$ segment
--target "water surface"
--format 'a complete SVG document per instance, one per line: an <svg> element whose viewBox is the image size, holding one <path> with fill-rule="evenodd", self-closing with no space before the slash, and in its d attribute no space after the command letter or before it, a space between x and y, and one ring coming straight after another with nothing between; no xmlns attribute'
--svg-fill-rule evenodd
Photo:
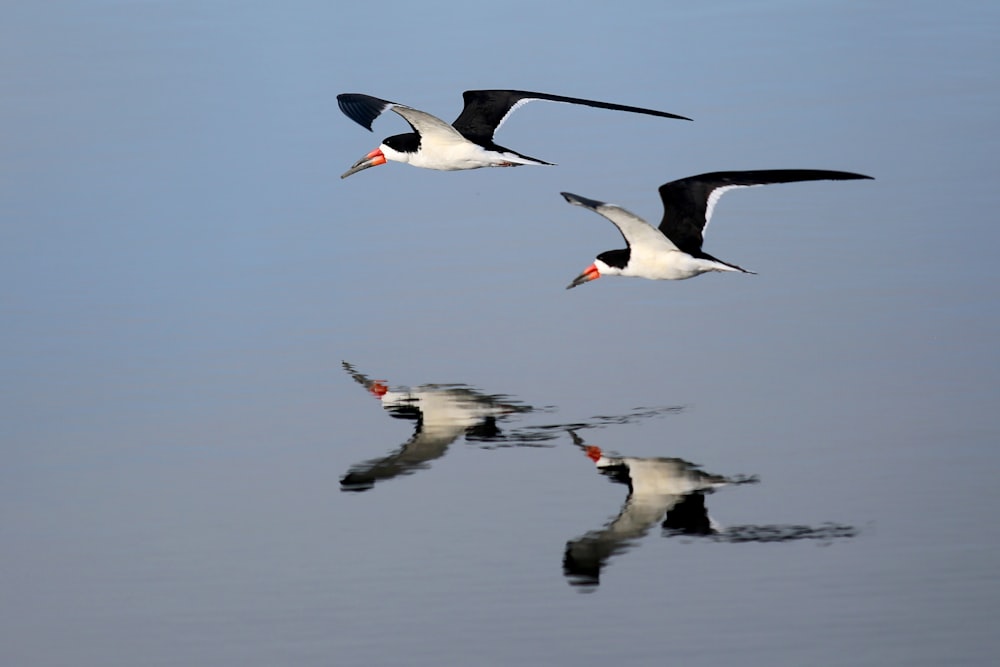
<svg viewBox="0 0 1000 667"><path fill-rule="evenodd" d="M999 396L997 230L998 10L986 4L794 2L575 6L573 11L516 2L457 17L450 5L293 3L279 8L238 3L109 1L13 5L0 25L0 308L0 453L0 662L6 665L543 664L987 664L1000 647L993 626L1000 599L996 484ZM705 171L766 168L840 169L873 175L876 180L779 185L728 192L716 208L705 249L759 275L709 275L675 284L608 278L566 292L568 280L621 238L609 223L565 204L560 190L617 203L654 221L659 216L658 185ZM553 104L530 104L503 124L499 143L559 165L440 174L391 164L340 181L340 172L406 123L388 113L369 134L338 112L336 93L367 92L453 119L465 88L534 89L661 109L695 118L690 123ZM671 462L681 479L757 480L671 494L598 469L586 447L612 457ZM581 561L572 545L593 547Z"/></svg>

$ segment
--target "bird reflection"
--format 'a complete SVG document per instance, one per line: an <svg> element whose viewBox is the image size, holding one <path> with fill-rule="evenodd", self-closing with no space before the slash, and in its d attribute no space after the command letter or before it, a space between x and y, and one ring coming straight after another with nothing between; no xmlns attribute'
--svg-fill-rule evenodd
<svg viewBox="0 0 1000 667"><path fill-rule="evenodd" d="M427 467L431 461L444 455L450 444L463 435L470 440L491 442L504 440L504 436L496 421L510 414L530 412L533 407L517 403L504 396L483 394L465 385L453 384L442 385L430 384L412 388L390 389L385 382L371 379L355 370L351 364L343 362L342 366L356 382L381 401L383 407L392 417L416 421L414 433L401 447L384 457L355 464L341 480L342 490L363 491L371 489L377 482L408 474Z"/></svg>
<svg viewBox="0 0 1000 667"><path fill-rule="evenodd" d="M567 543L563 563L564 573L573 585L592 588L598 586L601 570L610 558L629 549L666 515L664 526L684 534L705 535L713 533L717 528L706 512L704 496L720 486L757 482L757 477L725 477L704 472L696 465L678 458L643 458L607 456L598 446L589 446L573 431L569 431L574 443L593 461L599 473L628 486L629 494L619 514L603 528L591 531Z"/></svg>

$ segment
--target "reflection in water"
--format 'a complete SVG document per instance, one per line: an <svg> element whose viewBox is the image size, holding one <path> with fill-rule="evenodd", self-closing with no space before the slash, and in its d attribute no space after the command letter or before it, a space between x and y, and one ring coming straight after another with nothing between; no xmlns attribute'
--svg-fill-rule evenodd
<svg viewBox="0 0 1000 667"><path fill-rule="evenodd" d="M357 371L348 362L343 362L343 367L355 380L381 401L383 408L396 418L415 420L415 429L412 437L399 448L386 456L354 465L341 480L342 490L364 491L372 488L376 482L407 474L428 467L429 462L444 455L449 445L462 435L471 440L493 443L508 439L497 425L497 419L513 414L531 412L534 408L516 402L503 395L486 395L464 385L454 384L432 384L392 390L384 382L370 379ZM553 439L556 435L538 434L519 434L517 438L521 442Z"/></svg>
<svg viewBox="0 0 1000 667"><path fill-rule="evenodd" d="M599 585L600 571L611 556L625 552L666 514L664 525L683 534L703 535L712 534L717 529L705 510L704 495L721 486L757 482L757 477L725 477L704 472L694 464L677 458L607 457L599 447L586 445L575 432L569 431L575 445L583 449L600 473L628 486L629 494L619 514L603 528L591 531L567 543L563 561L564 573L573 585L591 587Z"/></svg>
<svg viewBox="0 0 1000 667"><path fill-rule="evenodd" d="M816 540L826 543L838 538L854 538L858 533L858 529L853 526L831 522L827 522L816 526L788 524L731 526L710 536L713 540L736 543L747 542L782 542L804 540ZM663 528L668 531L672 528L664 523Z"/></svg>
<svg viewBox="0 0 1000 667"><path fill-rule="evenodd" d="M355 464L341 480L341 489L347 491L363 491L371 489L377 481L388 479L428 467L429 462L444 455L449 445L461 436L485 448L520 446L544 446L562 436L567 429L591 428L627 423L681 411L681 407L639 407L620 415L597 415L583 422L564 424L529 425L509 428L504 432L497 426L497 421L515 414L550 412L555 408L538 409L518 402L507 395L486 395L464 384L427 384L412 388L390 389L384 381L370 379L345 361L341 365L353 379L379 400L392 417L415 420L414 434L408 441L387 456Z"/></svg>
<svg viewBox="0 0 1000 667"><path fill-rule="evenodd" d="M708 516L704 498L720 486L759 482L756 476L724 477L703 472L695 465L678 458L643 458L606 456L599 447L587 445L574 431L569 430L574 444L581 448L594 463L599 472L629 487L629 495L620 513L603 528L591 531L567 543L563 559L564 574L572 584L584 590L593 590L599 583L601 569L612 556L627 551L662 517L662 533L665 537L694 536L718 542L738 543L755 542L781 542L812 540L828 543L835 539L856 537L858 530L853 526L830 522L816 526L792 524L749 525L722 527Z"/></svg>

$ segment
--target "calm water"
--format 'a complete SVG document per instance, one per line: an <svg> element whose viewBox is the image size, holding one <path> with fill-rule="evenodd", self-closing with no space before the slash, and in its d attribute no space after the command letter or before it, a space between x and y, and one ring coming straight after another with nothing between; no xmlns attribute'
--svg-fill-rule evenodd
<svg viewBox="0 0 1000 667"><path fill-rule="evenodd" d="M986 3L812 2L591 4L567 10L516 2L457 15L449 3L399 4L108 1L13 4L0 24L0 448L0 663L7 665L220 665L989 664L999 649L1000 537L996 472L1000 467L1000 282L995 259L1000 100L1000 10ZM705 249L759 275L709 275L676 284L608 278L566 292L563 287L600 252L621 245L611 224L562 200L560 190L617 203L655 221L660 183L708 170L823 167L871 174L877 180L777 185L729 193L716 208ZM369 134L338 112L336 93L367 92L453 119L466 88L522 88L615 101L692 116L693 124L540 102L520 110L502 127L499 143L560 165L442 174L391 164L340 181L339 174L405 123L387 113ZM626 481L618 457L639 472Z"/></svg>

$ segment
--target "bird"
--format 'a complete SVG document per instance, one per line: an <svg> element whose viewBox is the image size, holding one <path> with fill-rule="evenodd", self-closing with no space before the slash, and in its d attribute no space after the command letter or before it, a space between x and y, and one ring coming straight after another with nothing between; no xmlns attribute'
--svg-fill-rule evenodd
<svg viewBox="0 0 1000 667"><path fill-rule="evenodd" d="M368 491L378 482L409 474L428 467L430 462L443 456L453 442L463 435L468 439L495 441L503 439L496 420L518 413L530 412L534 408L514 402L504 401L503 397L486 395L464 385L422 385L417 387L392 389L384 381L371 379L358 371L349 362L342 362L342 367L359 384L380 401L383 407L392 417L415 421L414 433L404 444L388 455L356 464L341 478L341 490L346 491Z"/></svg>
<svg viewBox="0 0 1000 667"><path fill-rule="evenodd" d="M667 182L658 188L664 211L658 230L638 216L616 205L594 200L567 192L560 193L568 203L592 210L614 223L625 239L628 248L604 252L565 288L570 289L603 276L616 275L661 280L684 280L710 271L754 273L735 264L720 260L702 250L704 234L719 198L731 189L769 184L821 180L873 179L872 177L852 172L806 169L773 169L763 170L710 172Z"/></svg>
<svg viewBox="0 0 1000 667"><path fill-rule="evenodd" d="M628 485L631 496L646 498L657 496L674 497L670 504L678 498L697 492L709 492L717 488L728 485L754 483L760 480L755 476L737 476L729 477L703 472L698 465L676 457L633 457L609 456L598 446L585 444L576 434L571 432L574 442L594 464L597 470L614 481Z"/></svg>
<svg viewBox="0 0 1000 667"><path fill-rule="evenodd" d="M599 585L600 573L611 557L628 551L658 522L664 519L663 527L679 534L708 536L717 533L720 527L707 513L704 495L724 486L758 483L757 476L724 476L704 472L699 466L679 458L653 457L623 457L606 455L600 447L586 444L573 430L568 430L574 442L594 464L598 472L616 482L627 485L629 491L625 502L617 516L601 528L592 530L566 543L563 560L564 573L572 585L590 587Z"/></svg>
<svg viewBox="0 0 1000 667"><path fill-rule="evenodd" d="M690 121L687 117L655 110L546 93L512 90L472 90L463 92L464 108L452 125L425 112L397 103L360 93L345 93L337 96L338 104L344 114L370 131L374 120L389 108L404 118L414 131L388 137L375 149L359 160L342 175L341 179L368 168L394 161L424 168L448 171L474 169L485 167L508 167L524 165L553 165L548 162L522 154L494 143L494 134L512 112L529 101L542 100L574 104Z"/></svg>

